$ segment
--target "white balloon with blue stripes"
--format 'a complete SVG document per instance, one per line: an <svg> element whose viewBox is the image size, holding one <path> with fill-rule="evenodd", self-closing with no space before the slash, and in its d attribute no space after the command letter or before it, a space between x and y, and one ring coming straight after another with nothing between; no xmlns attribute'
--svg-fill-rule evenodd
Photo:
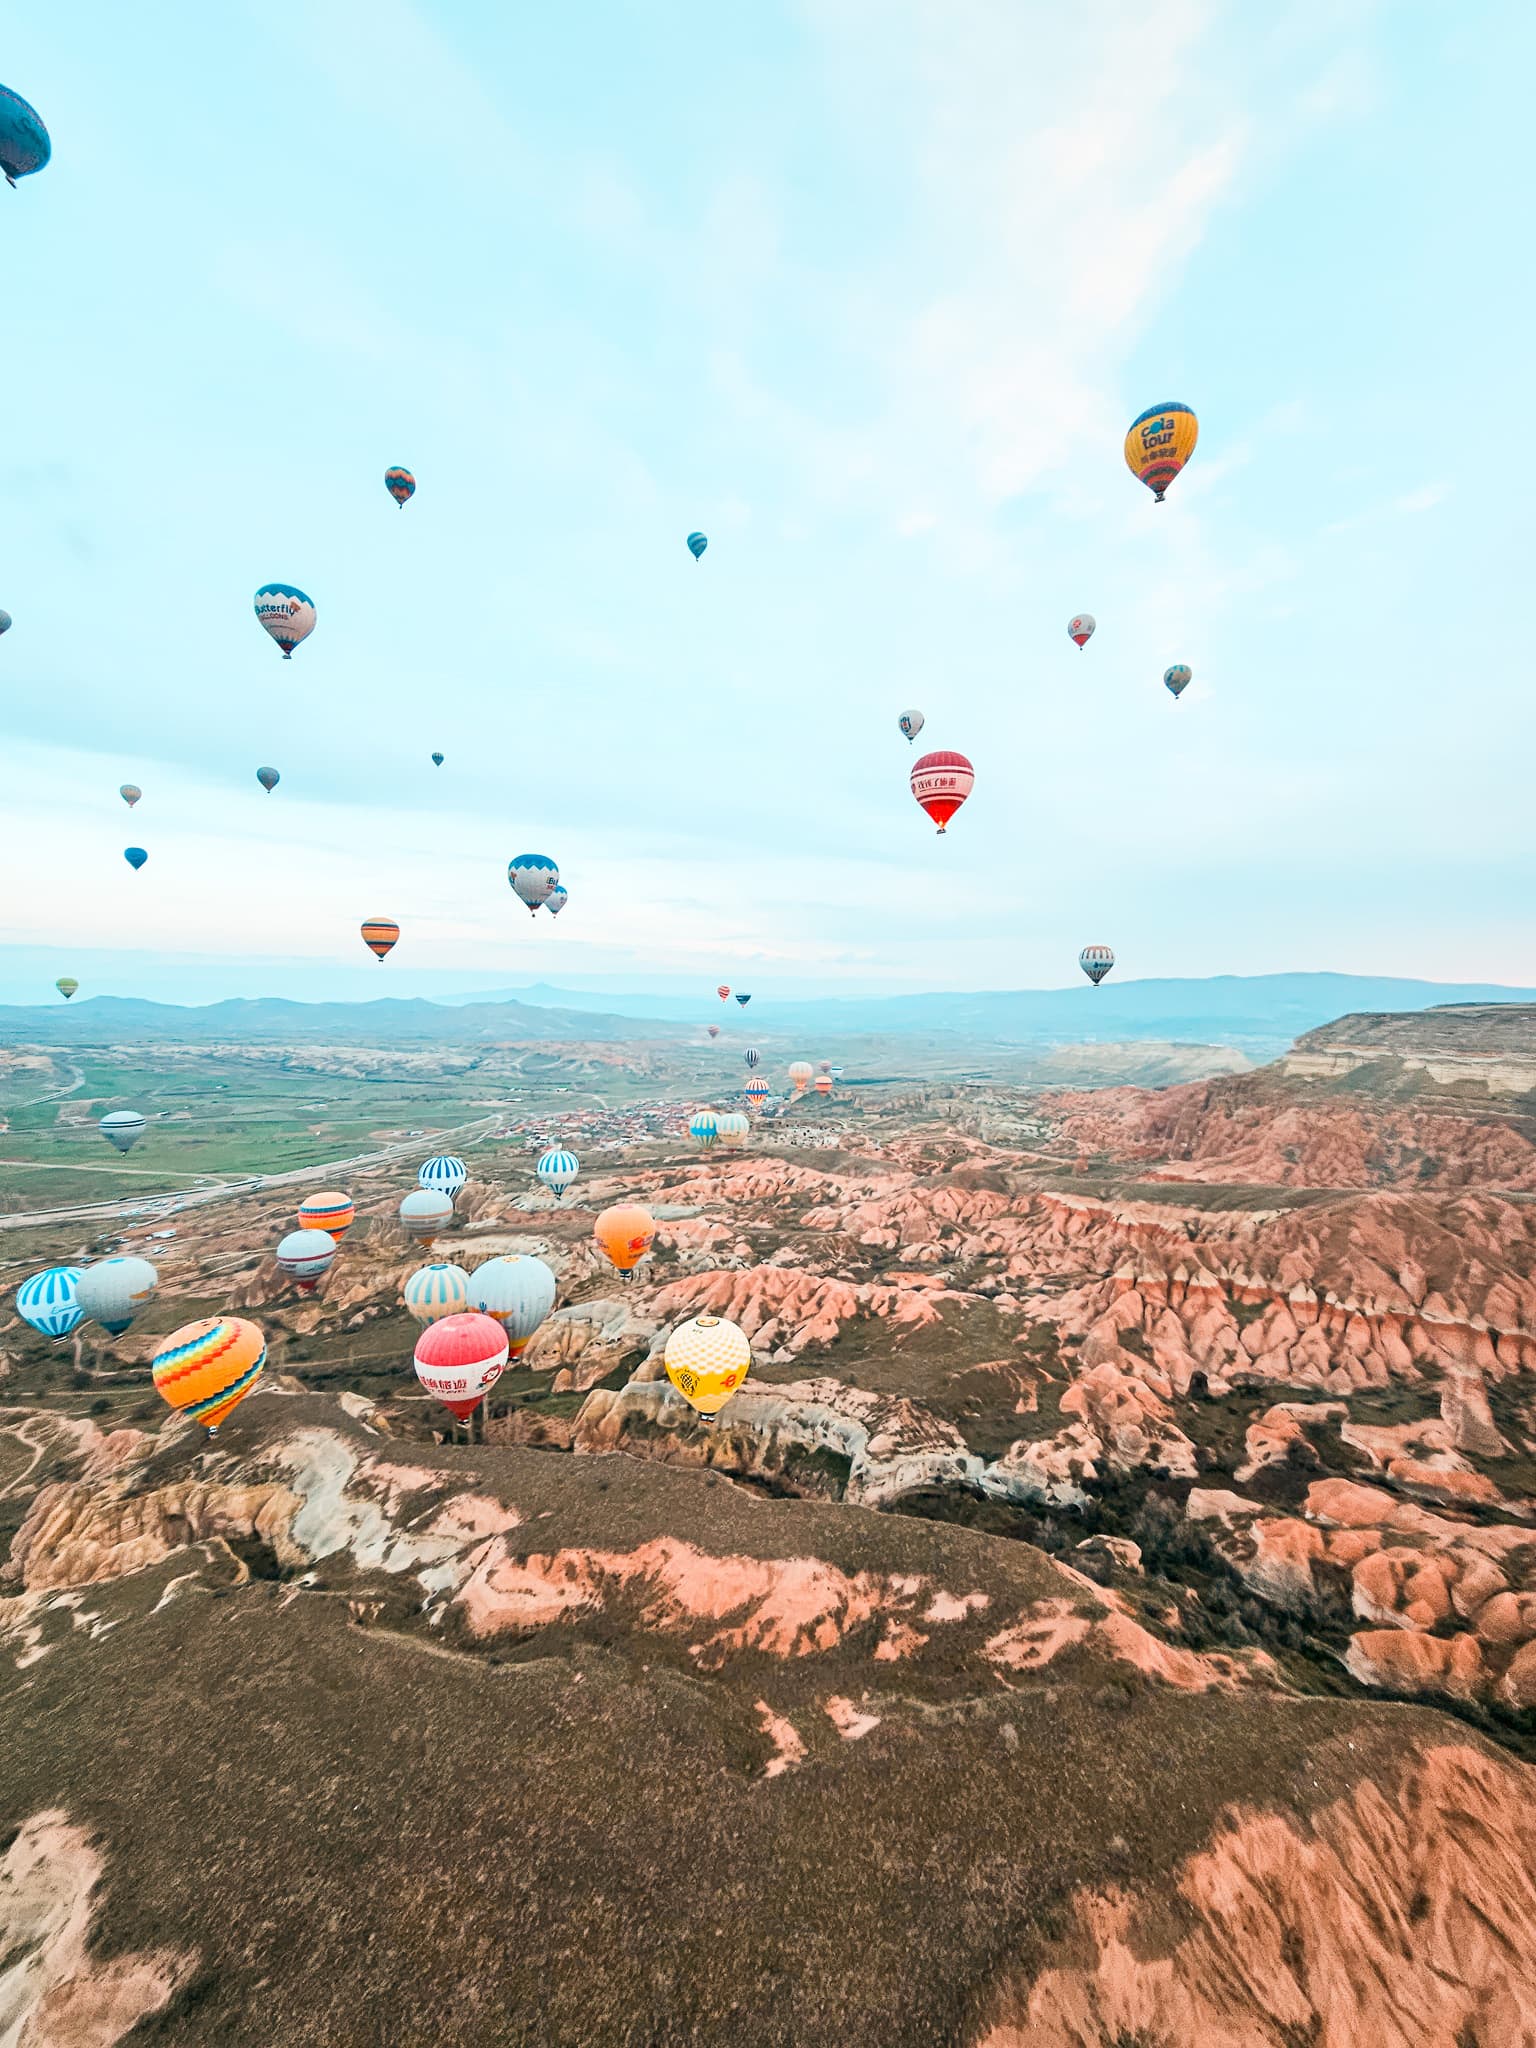
<svg viewBox="0 0 1536 2048"><path fill-rule="evenodd" d="M418 1183L422 1188L447 1195L452 1201L468 1180L468 1171L464 1161L454 1155L439 1155L428 1160L419 1168Z"/></svg>
<svg viewBox="0 0 1536 2048"><path fill-rule="evenodd" d="M575 1154L560 1148L554 1148L544 1152L538 1160L535 1171L539 1180L561 1197L578 1176L579 1164Z"/></svg>
<svg viewBox="0 0 1536 2048"><path fill-rule="evenodd" d="M84 1318L76 1296L82 1269L73 1267L56 1267L41 1271L25 1280L16 1291L15 1306L22 1319L44 1335L57 1338L70 1334Z"/></svg>

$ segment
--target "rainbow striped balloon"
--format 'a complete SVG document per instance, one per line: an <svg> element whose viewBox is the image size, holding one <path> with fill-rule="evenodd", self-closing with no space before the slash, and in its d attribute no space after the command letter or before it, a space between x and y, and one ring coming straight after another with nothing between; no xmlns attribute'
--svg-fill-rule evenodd
<svg viewBox="0 0 1536 2048"><path fill-rule="evenodd" d="M204 1424L210 1435L254 1386L266 1362L266 1345L260 1327L240 1317L211 1317L183 1326L170 1336L151 1364L155 1388L170 1406Z"/></svg>
<svg viewBox="0 0 1536 2048"><path fill-rule="evenodd" d="M324 1190L307 1197L296 1211L299 1230L325 1232L339 1242L356 1218L355 1202L347 1193L337 1190Z"/></svg>

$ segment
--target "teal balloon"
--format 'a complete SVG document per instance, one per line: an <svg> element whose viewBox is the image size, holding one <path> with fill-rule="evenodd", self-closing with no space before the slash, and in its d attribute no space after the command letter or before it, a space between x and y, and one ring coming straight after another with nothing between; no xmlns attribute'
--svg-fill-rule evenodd
<svg viewBox="0 0 1536 2048"><path fill-rule="evenodd" d="M708 544L707 537L701 532L695 531L688 536L687 545L695 560L699 559L705 551Z"/></svg>
<svg viewBox="0 0 1536 2048"><path fill-rule="evenodd" d="M141 869L147 861L148 855L145 849L138 847L130 846L124 850L124 858L135 871Z"/></svg>
<svg viewBox="0 0 1536 2048"><path fill-rule="evenodd" d="M262 766L256 772L257 780L269 795L281 779L279 772L274 767Z"/></svg>
<svg viewBox="0 0 1536 2048"><path fill-rule="evenodd" d="M444 755L440 752L433 752L431 758L434 764L439 767L444 764Z"/></svg>
<svg viewBox="0 0 1536 2048"><path fill-rule="evenodd" d="M13 188L19 178L35 173L46 166L51 157L51 142L41 118L30 104L10 89L0 85L0 170Z"/></svg>

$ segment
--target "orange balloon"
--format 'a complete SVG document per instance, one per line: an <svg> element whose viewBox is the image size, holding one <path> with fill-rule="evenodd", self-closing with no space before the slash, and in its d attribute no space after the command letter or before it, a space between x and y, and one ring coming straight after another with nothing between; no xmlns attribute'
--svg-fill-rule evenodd
<svg viewBox="0 0 1536 2048"><path fill-rule="evenodd" d="M245 1318L215 1316L185 1325L165 1339L151 1366L155 1388L171 1407L191 1415L213 1434L220 1423L254 1386L265 1366L266 1348L261 1328Z"/></svg>
<svg viewBox="0 0 1536 2048"><path fill-rule="evenodd" d="M650 1212L641 1205L617 1205L602 1211L594 1226L594 1238L616 1269L623 1274L629 1275L650 1249L655 1235L655 1222Z"/></svg>
<svg viewBox="0 0 1536 2048"><path fill-rule="evenodd" d="M392 920L380 918L364 920L361 929L362 940L381 962L400 937L400 926Z"/></svg>

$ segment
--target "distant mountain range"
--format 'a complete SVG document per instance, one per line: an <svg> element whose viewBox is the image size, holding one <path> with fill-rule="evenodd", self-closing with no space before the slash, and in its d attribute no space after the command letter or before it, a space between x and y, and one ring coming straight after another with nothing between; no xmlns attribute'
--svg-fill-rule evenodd
<svg viewBox="0 0 1536 2048"><path fill-rule="evenodd" d="M75 1045L159 1041L476 1042L687 1041L716 1021L737 1037L920 1036L1010 1046L1157 1041L1234 1045L1259 1058L1278 1053L1301 1034L1352 1011L1417 1011L1444 1004L1536 1002L1536 990L1323 973L1131 981L1070 989L927 994L779 1002L756 994L748 1009L712 996L596 995L542 984L456 1005L417 999L307 1004L283 999L228 1000L199 1008L103 995L44 1007L0 1007L0 1044Z"/></svg>

